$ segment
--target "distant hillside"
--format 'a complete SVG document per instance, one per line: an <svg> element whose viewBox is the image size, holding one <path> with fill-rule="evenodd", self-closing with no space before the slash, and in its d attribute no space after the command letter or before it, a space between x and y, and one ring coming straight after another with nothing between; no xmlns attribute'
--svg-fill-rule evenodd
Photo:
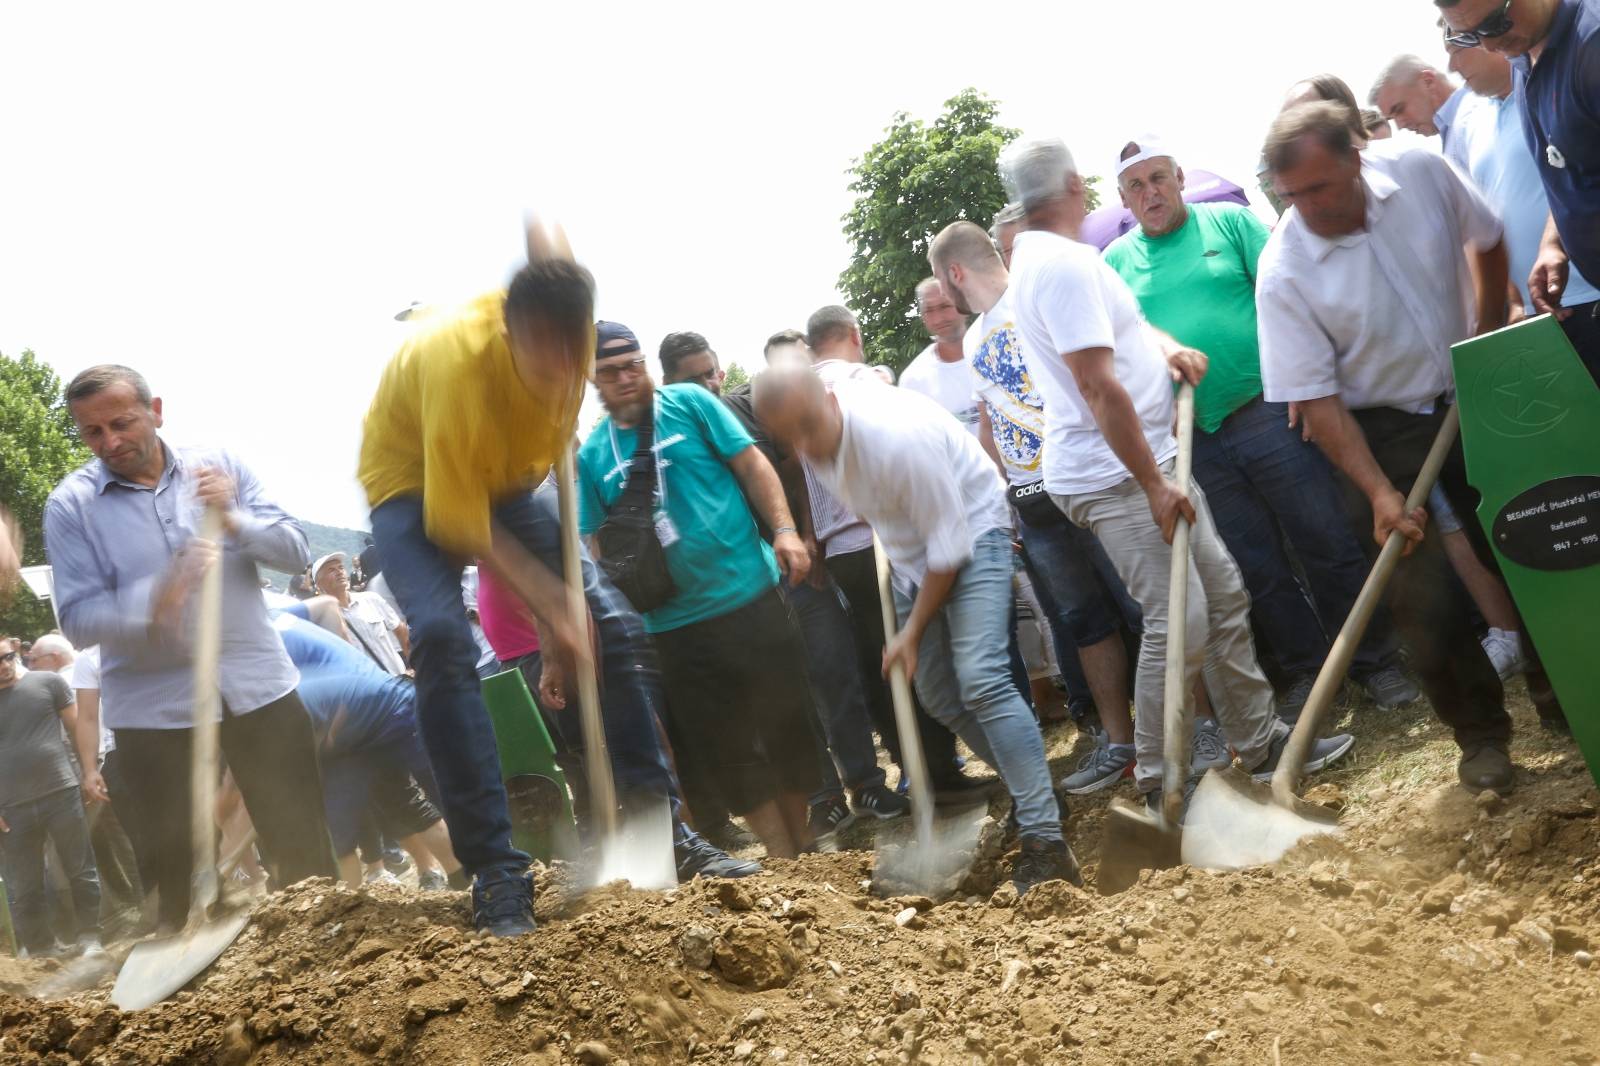
<svg viewBox="0 0 1600 1066"><path fill-rule="evenodd" d="M303 520L301 524L309 542L311 559L315 559L332 552L344 552L353 557L364 548L369 534L365 531L329 526ZM286 589L290 575L278 571L262 568L263 575L271 581L273 587L281 591Z"/></svg>

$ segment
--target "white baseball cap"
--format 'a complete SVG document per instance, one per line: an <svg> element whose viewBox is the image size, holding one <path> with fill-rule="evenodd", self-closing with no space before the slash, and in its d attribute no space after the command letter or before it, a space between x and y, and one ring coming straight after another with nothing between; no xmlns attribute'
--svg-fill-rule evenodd
<svg viewBox="0 0 1600 1066"><path fill-rule="evenodd" d="M1119 161L1115 172L1118 177L1127 169L1139 163L1156 158L1175 158L1172 152L1158 135L1146 134L1132 139L1129 143L1138 150L1132 155Z"/></svg>

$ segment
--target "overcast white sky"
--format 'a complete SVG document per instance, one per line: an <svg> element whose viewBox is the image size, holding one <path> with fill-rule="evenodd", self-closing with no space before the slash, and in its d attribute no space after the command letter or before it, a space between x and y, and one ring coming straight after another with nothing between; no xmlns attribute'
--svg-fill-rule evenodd
<svg viewBox="0 0 1600 1066"><path fill-rule="evenodd" d="M0 352L32 348L66 377L97 361L139 367L166 401L168 439L226 444L240 453L284 504L306 520L365 527L367 510L353 478L360 423L379 373L403 333L391 316L412 301L447 302L502 284L516 264L525 209L558 214L599 283L600 315L629 323L649 350L671 329L702 331L727 361L756 366L764 338L830 301L847 253L838 222L849 203L845 170L901 109L931 119L943 101L970 84L1000 100L1005 124L1066 137L1086 173L1107 173L1120 145L1139 131L1163 132L1183 160L1250 186L1261 137L1288 83L1324 69L1344 76L1361 95L1389 56L1411 50L1442 63L1429 0L1350 0L1338 5L1288 5L1279 0L1149 0L1136 4L812 3L775 8L760 4L474 3L6 3L0 16Z"/></svg>

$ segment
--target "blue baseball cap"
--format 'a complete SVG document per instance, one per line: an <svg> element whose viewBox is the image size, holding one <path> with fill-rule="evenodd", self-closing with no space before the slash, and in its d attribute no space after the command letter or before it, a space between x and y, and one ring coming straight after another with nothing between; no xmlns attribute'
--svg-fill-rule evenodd
<svg viewBox="0 0 1600 1066"><path fill-rule="evenodd" d="M640 351L640 345L634 333L627 327L619 323L604 320L596 322L596 358L605 358Z"/></svg>

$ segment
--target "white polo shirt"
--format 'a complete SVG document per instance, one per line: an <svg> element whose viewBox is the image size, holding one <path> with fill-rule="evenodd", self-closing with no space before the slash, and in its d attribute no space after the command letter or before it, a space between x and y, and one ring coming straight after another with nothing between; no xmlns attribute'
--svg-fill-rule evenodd
<svg viewBox="0 0 1600 1066"><path fill-rule="evenodd" d="M840 501L871 524L899 578L920 585L928 570L954 571L970 560L976 540L987 531L1012 525L1000 475L974 436L932 399L912 391L844 380L832 388L843 418L843 437L832 461L812 461L813 472Z"/></svg>
<svg viewBox="0 0 1600 1066"><path fill-rule="evenodd" d="M1158 464L1176 454L1176 441L1171 432L1174 397L1169 369L1131 291L1119 275L1090 246L1050 233L1030 230L1018 236L1014 245L1010 279L1012 305L1030 378L1043 397L1045 417L1044 483L1051 494L1070 495L1103 490L1132 476L1104 438L1064 356L1091 348L1108 348L1114 352L1114 373L1133 401L1146 440Z"/></svg>
<svg viewBox="0 0 1600 1066"><path fill-rule="evenodd" d="M837 499L819 480L809 461L802 459L802 468L807 485L812 516L813 536L823 548L825 558L871 549L873 529ZM828 359L815 362L813 369L829 391L837 382L856 380L870 384L893 385L893 375L889 368L836 359Z"/></svg>
<svg viewBox="0 0 1600 1066"><path fill-rule="evenodd" d="M1502 240L1503 226L1480 194L1444 157L1422 147L1384 154L1363 153L1361 176L1367 199L1366 229L1334 240L1312 234L1293 207L1284 215L1260 257L1257 285L1258 326L1265 397L1272 402L1308 400L1338 394L1350 409L1390 407L1411 411L1428 411L1436 398L1455 391L1449 346L1474 334L1475 298L1464 248L1489 249Z"/></svg>

